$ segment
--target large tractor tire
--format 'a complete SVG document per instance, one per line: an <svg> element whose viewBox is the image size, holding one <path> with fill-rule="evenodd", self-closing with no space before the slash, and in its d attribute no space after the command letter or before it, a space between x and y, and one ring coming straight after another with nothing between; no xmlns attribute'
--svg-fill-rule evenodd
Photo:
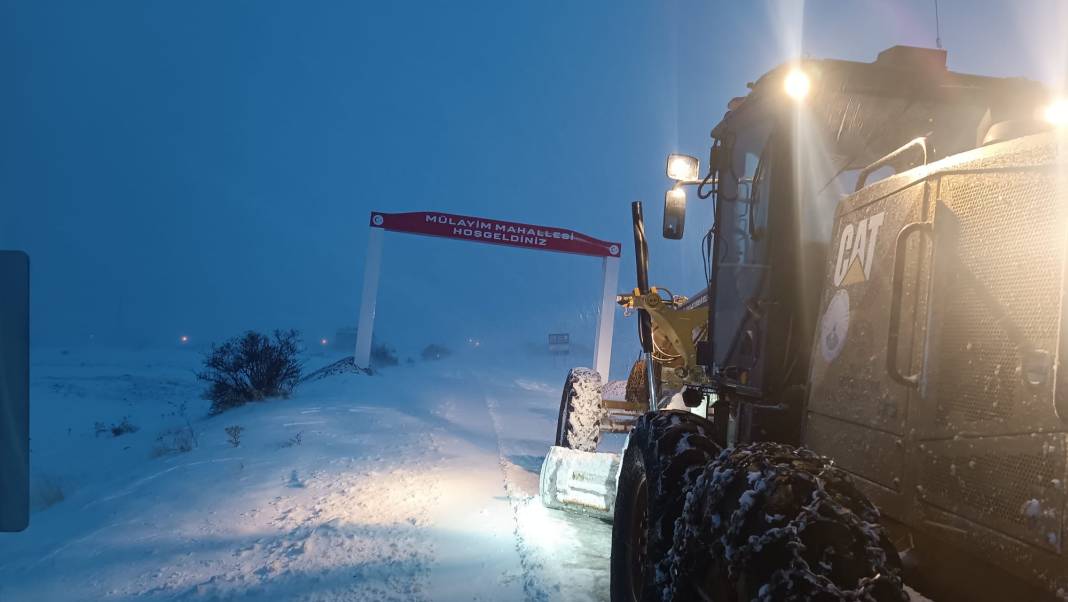
<svg viewBox="0 0 1068 602"><path fill-rule="evenodd" d="M825 458L810 451L776 443L758 443L726 449L697 476L674 531L674 544L668 557L670 582L664 599L744 601L756 600L877 601L908 601L901 578L902 567L897 553L879 523L879 512L854 486L848 476Z"/></svg>
<svg viewBox="0 0 1068 602"><path fill-rule="evenodd" d="M676 519L681 513L688 490L707 464L718 455L719 448L712 440L712 423L686 411L661 411L648 413L639 418L627 441L617 488L613 526L611 562L611 598L613 602L634 602L660 599L667 583L669 565L663 562L672 543Z"/></svg>
<svg viewBox="0 0 1068 602"><path fill-rule="evenodd" d="M605 412L602 397L602 382L598 371L586 368L574 368L568 374L564 384L560 407L555 445L580 451L595 452L600 439L600 425Z"/></svg>

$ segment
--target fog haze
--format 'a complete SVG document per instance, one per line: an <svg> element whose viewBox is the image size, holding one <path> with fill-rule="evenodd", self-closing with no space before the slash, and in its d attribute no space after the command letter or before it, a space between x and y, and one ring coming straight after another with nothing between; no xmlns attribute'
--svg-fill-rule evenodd
<svg viewBox="0 0 1068 602"><path fill-rule="evenodd" d="M32 330L34 345L167 345L184 335L203 344L249 329L299 328L311 342L355 324L370 211L441 211L568 228L624 244L620 289L634 286L628 202L646 200L654 281L686 294L702 287L700 242L711 208L692 198L684 241L660 240L664 156L677 150L707 157L708 132L748 81L797 53L869 61L891 44L935 45L934 16L931 2L593 2L489 3L229 2L44 2L0 1L0 201L0 247L27 250L32 260ZM577 342L591 346L601 277L596 259L388 234L380 293L378 333L410 355L432 340L457 345L468 339L541 343L549 331L573 332ZM1032 77L1058 86L1064 78L1063 12L1053 3L977 3L941 1L942 37L953 70ZM635 321L617 317L616 369L633 355Z"/></svg>

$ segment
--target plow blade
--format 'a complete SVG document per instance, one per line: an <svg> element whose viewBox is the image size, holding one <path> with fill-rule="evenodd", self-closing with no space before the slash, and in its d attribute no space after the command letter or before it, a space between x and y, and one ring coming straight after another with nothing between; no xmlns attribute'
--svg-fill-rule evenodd
<svg viewBox="0 0 1068 602"><path fill-rule="evenodd" d="M545 458L540 473L539 487L541 500L546 507L580 512L603 519L612 520L620 462L619 454L584 452L553 445Z"/></svg>

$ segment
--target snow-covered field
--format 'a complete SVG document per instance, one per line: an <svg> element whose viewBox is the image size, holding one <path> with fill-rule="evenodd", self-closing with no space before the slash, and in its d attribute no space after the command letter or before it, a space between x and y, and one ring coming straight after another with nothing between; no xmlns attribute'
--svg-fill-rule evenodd
<svg viewBox="0 0 1068 602"><path fill-rule="evenodd" d="M35 351L32 368L32 466L35 509L27 532L0 535L0 600L485 600L607 600L610 525L545 509L536 498L537 472L553 435L565 365L549 358L472 350L440 361L397 366L374 376L344 374L302 384L292 398L249 405L210 418L193 374L201 356L188 350L116 351L99 350ZM337 358L308 358L306 366L312 370ZM124 419L138 430L112 436ZM226 428L242 427L235 447Z"/></svg>

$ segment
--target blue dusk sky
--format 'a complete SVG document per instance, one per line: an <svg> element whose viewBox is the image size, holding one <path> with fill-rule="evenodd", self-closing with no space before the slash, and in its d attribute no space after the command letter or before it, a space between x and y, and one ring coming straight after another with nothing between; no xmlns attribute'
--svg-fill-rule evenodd
<svg viewBox="0 0 1068 602"><path fill-rule="evenodd" d="M206 343L252 328L298 328L314 341L356 321L369 211L440 211L569 228L624 244L620 290L634 285L628 202L646 200L650 233L659 233L666 153L678 150L706 157L709 131L749 80L798 54L869 61L892 44L935 45L934 9L930 0L811 2L568 2L83 1L1 0L0 10L0 248L25 249L32 259L33 339L36 345L173 344L181 334ZM380 293L378 333L408 355L432 340L455 345L469 336L490 341L543 342L546 332L566 331L590 345L601 283L598 259L388 234ZM942 37L952 70L1026 76L1060 87L1064 74L1066 10L1060 2L979 2L942 0ZM702 287L700 244L710 208L692 198L685 240L651 240L653 281L682 293ZM616 367L634 355L634 324L617 317Z"/></svg>

